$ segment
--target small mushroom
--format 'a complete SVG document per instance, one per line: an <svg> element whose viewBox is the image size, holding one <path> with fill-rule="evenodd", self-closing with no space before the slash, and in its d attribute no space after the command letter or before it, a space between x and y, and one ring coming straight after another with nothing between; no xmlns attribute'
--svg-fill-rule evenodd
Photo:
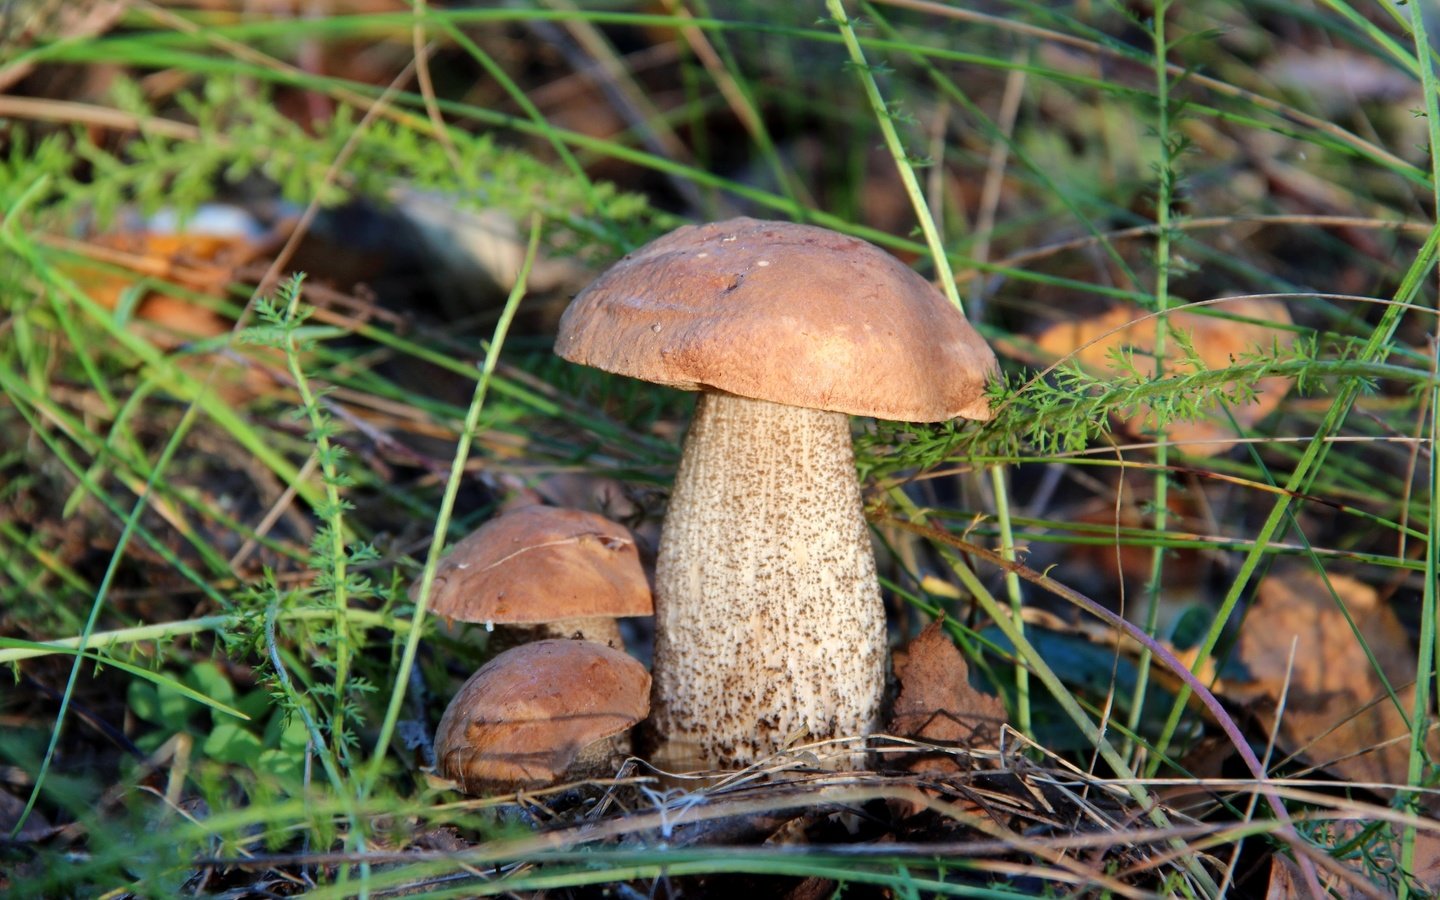
<svg viewBox="0 0 1440 900"><path fill-rule="evenodd" d="M682 389L702 391L684 448L662 533L656 572L655 762L663 766L744 765L797 739L865 734L875 728L885 677L886 623L853 457L848 414L916 422L989 417L985 386L997 367L994 354L958 311L918 274L870 243L812 226L743 219L677 229L624 258L578 295L562 317L555 352L570 361Z"/></svg>
<svg viewBox="0 0 1440 900"><path fill-rule="evenodd" d="M563 781L612 775L630 750L629 730L646 716L649 708L650 677L643 665L619 650L589 641L544 640L508 649L475 672L451 701L434 737L438 772L470 793L502 792L545 786Z"/></svg>
<svg viewBox="0 0 1440 900"><path fill-rule="evenodd" d="M631 532L596 513L536 505L519 508L494 518L456 544L438 564L428 610L443 618L504 628L501 643L512 645L543 638L578 638L618 647L622 645L616 617L652 615L652 596Z"/></svg>

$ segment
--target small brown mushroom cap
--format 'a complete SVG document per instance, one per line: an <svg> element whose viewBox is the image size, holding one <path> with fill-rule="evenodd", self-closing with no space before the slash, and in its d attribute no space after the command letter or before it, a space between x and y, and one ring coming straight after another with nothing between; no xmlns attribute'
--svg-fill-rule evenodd
<svg viewBox="0 0 1440 900"><path fill-rule="evenodd" d="M649 713L650 678L643 665L619 650L586 641L546 640L519 646L502 653L475 673L451 701L438 727L435 742L438 772L471 793L541 787L565 779L613 774L619 759L628 753L628 731Z"/></svg>
<svg viewBox="0 0 1440 900"><path fill-rule="evenodd" d="M555 349L564 359L632 377L689 390L710 389L781 404L903 421L938 421L958 417L989 419L985 389L997 366L992 350L953 305L919 274L871 243L817 227L743 218L677 229L622 259L576 297L562 317Z"/></svg>
<svg viewBox="0 0 1440 900"><path fill-rule="evenodd" d="M500 515L457 543L439 563L431 591L429 612L452 620L499 625L522 625L568 620L652 615L653 600L632 534L624 527L592 512L543 506L528 506Z"/></svg>

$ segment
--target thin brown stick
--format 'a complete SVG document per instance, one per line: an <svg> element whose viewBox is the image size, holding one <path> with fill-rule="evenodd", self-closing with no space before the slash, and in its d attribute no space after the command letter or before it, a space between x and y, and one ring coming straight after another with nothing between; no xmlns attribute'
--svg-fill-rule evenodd
<svg viewBox="0 0 1440 900"><path fill-rule="evenodd" d="M116 109L79 102L0 95L0 117L32 119L30 120L83 124L125 131L136 131L188 141L200 141L202 136L197 127L165 118L137 115Z"/></svg>

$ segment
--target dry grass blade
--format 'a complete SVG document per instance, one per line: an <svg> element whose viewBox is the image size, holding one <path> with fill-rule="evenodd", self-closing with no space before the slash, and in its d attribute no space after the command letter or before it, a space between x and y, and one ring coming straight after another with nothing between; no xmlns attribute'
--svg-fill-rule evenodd
<svg viewBox="0 0 1440 900"><path fill-rule="evenodd" d="M198 865L220 867L261 863L272 866L330 865L367 860L371 865L445 862L453 865L514 872L513 866L580 859L575 854L589 846L583 858L595 862L612 853L631 856L661 846L670 855L715 850L760 857L816 854L814 846L781 844L758 848L755 840L792 824L848 815L881 830L870 841L828 846L824 855L847 859L968 859L977 873L1006 873L1051 883L1101 888L1123 897L1153 896L1146 890L1106 872L1119 864L1138 879L1162 883L1170 872L1184 877L1185 866L1174 868L1173 839L1229 841L1234 826L1198 823L1177 815L1175 826L1163 829L1141 826L1142 811L1127 808L1125 790L1073 770L1045 770L1012 753L958 750L952 746L878 735L863 741L845 739L800 746L759 761L741 772L701 777L712 783L690 790L655 791L653 778L587 782L456 805L451 809L498 809L512 804L530 810L531 819L551 822L541 833L446 851L371 852L364 854L284 854L242 859L201 859ZM967 762L967 772L916 775L818 770L826 758L851 759L859 746L876 754L887 768L911 757L953 754ZM576 788L603 789L610 812L603 818L575 824L562 808L544 803L573 798ZM942 822L953 836L906 840L915 829L904 821L878 822L877 810L913 809L906 818L927 821L926 832ZM970 768L978 762L999 768Z"/></svg>

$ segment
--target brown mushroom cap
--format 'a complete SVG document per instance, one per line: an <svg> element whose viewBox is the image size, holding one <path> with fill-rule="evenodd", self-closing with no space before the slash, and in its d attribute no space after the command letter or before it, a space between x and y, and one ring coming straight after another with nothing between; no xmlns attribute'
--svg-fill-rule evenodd
<svg viewBox="0 0 1440 900"><path fill-rule="evenodd" d="M500 515L457 543L438 564L428 610L447 619L502 625L532 624L566 619L652 615L653 601L631 532L624 527L592 512L543 506L528 506Z"/></svg>
<svg viewBox="0 0 1440 900"><path fill-rule="evenodd" d="M509 790L555 783L565 777L580 778L614 771L615 758L629 751L612 740L645 718L649 710L650 676L640 663L619 650L586 641L547 640L519 646L500 654L475 673L458 692L444 714L436 732L435 747L438 773L461 784L466 791Z"/></svg>
<svg viewBox="0 0 1440 900"><path fill-rule="evenodd" d="M926 280L892 256L868 242L812 226L739 218L677 229L624 258L574 298L562 317L555 351L565 359L631 377L690 390L709 389L782 404L902 421L938 421L958 417L988 419L985 385L996 371L995 355L964 317Z"/></svg>

